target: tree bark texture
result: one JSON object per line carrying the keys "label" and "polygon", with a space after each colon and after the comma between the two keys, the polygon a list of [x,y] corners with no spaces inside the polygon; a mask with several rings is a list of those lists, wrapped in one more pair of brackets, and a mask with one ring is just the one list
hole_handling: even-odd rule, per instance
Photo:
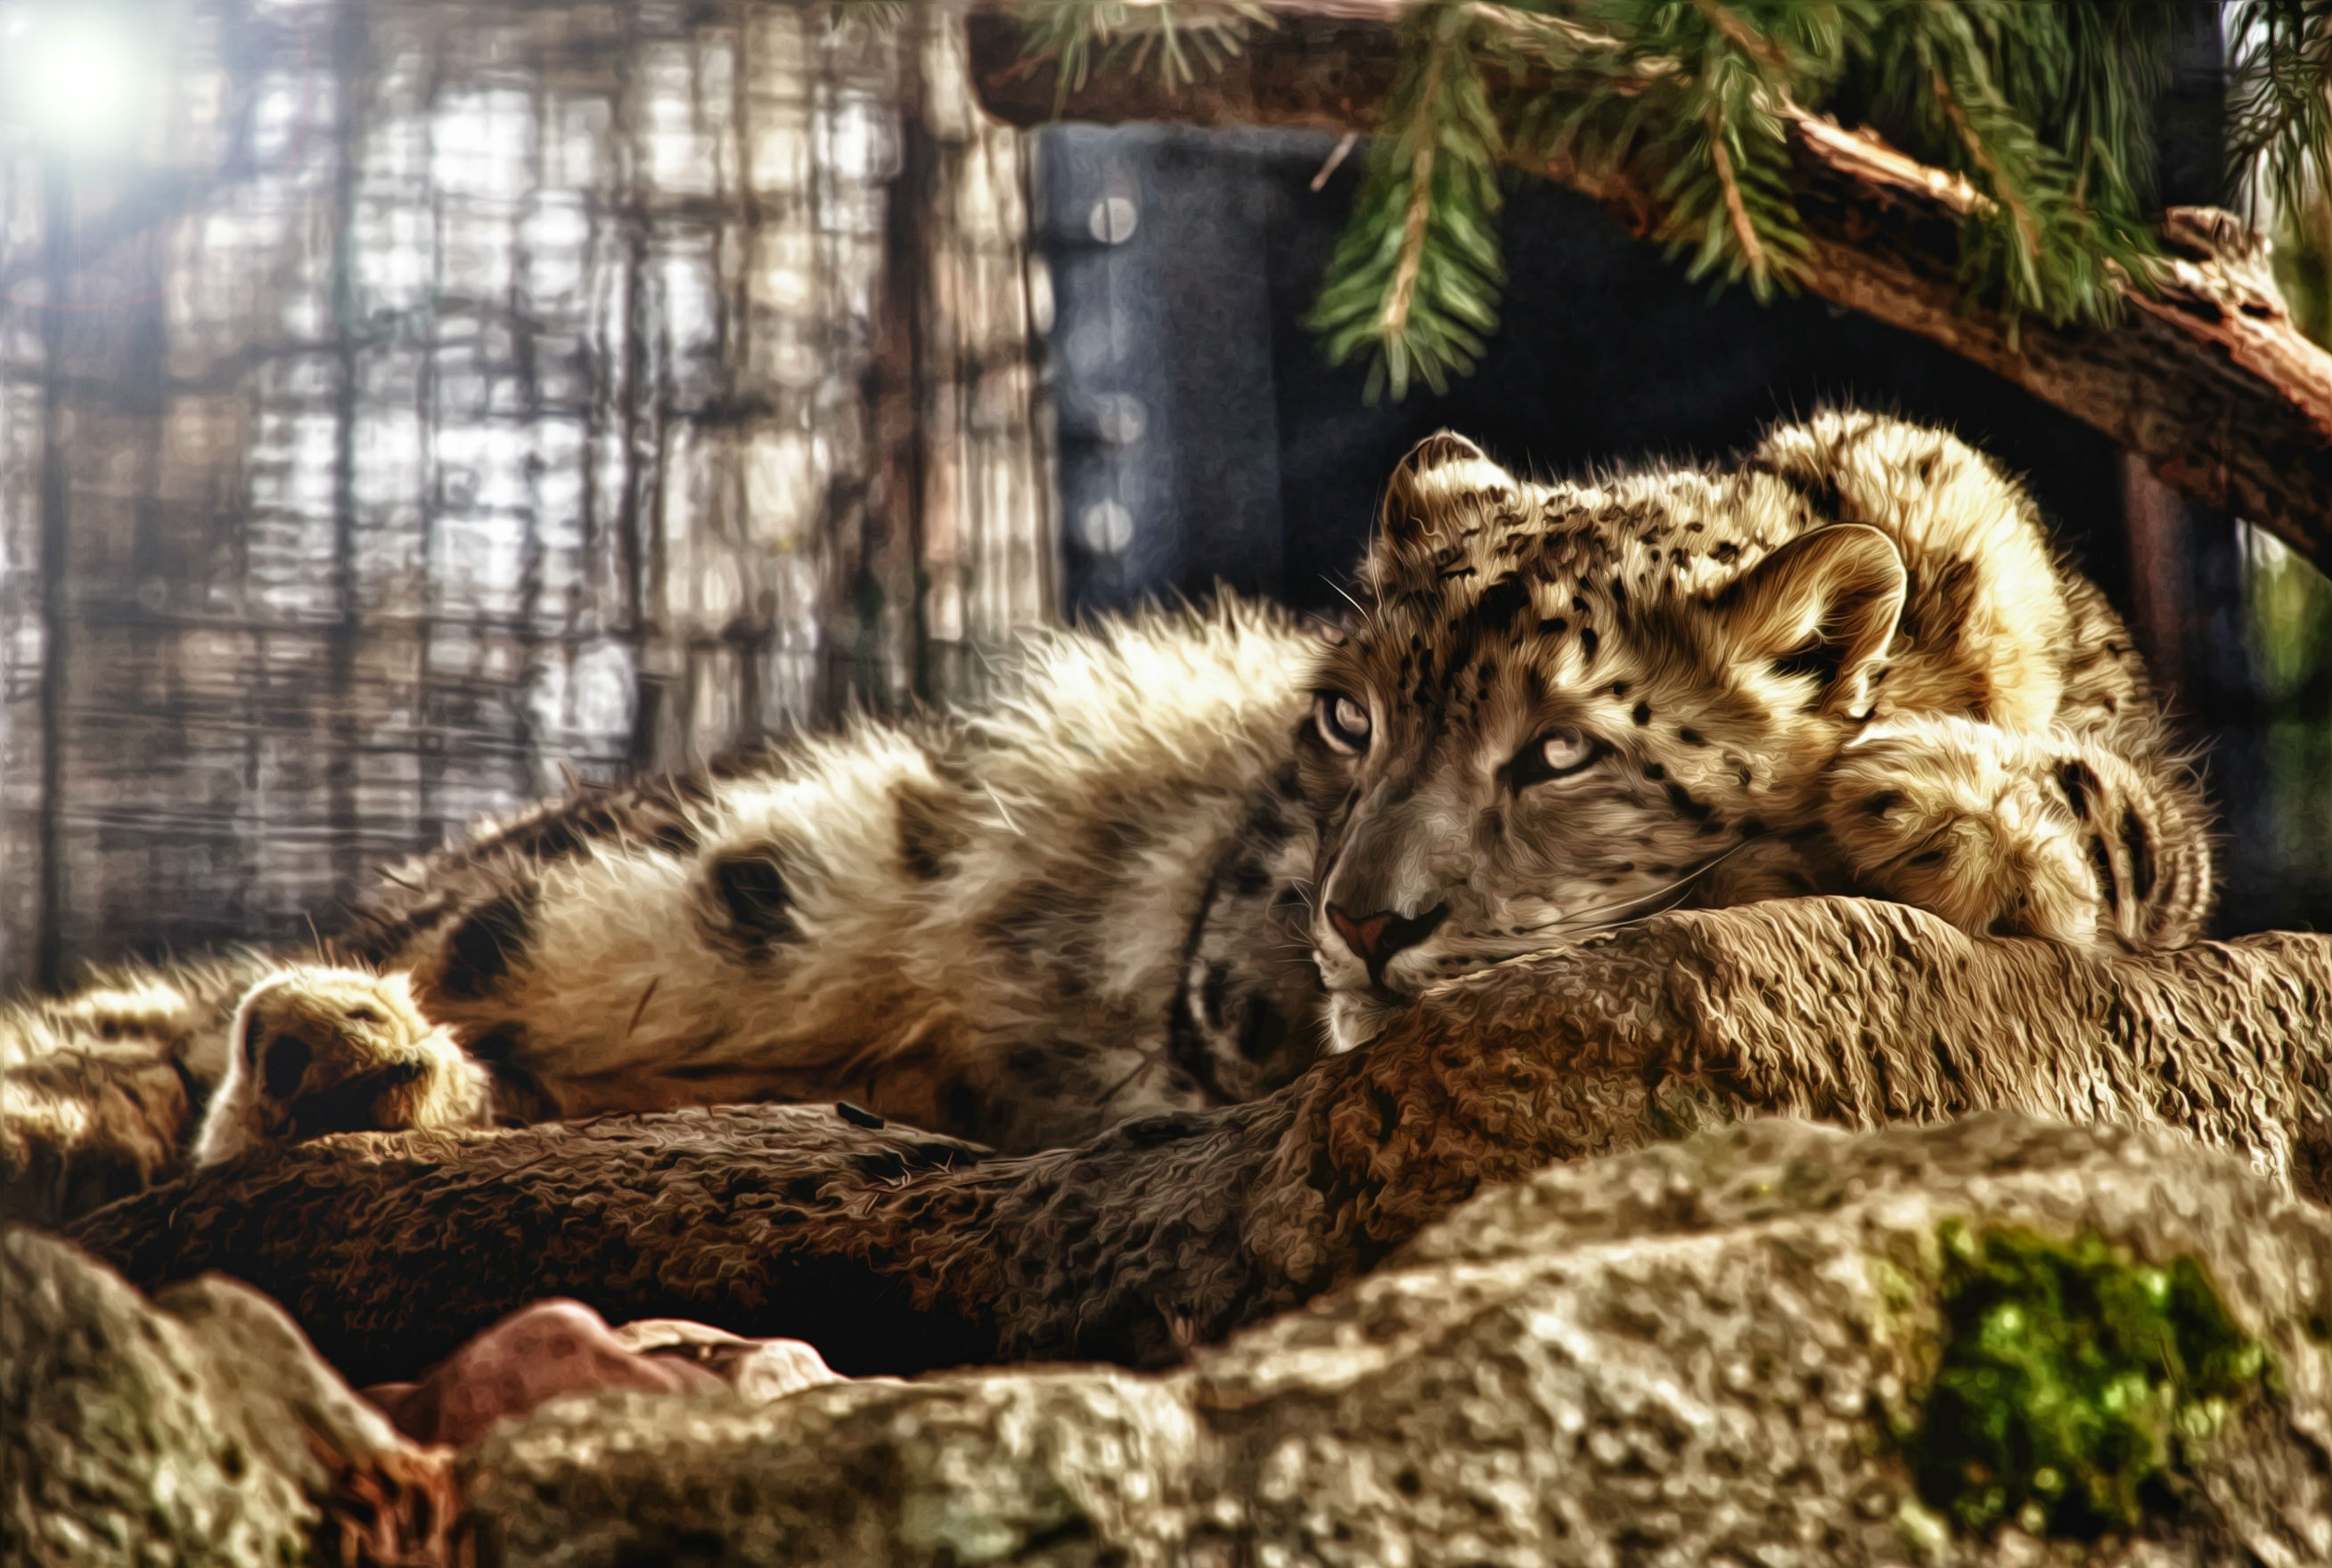
{"label": "tree bark texture", "polygon": [[[2031,316],[2015,324],[1965,298],[1958,279],[1959,234],[1982,198],[1967,182],[1824,118],[1792,109],[1784,118],[1796,169],[1795,197],[1813,249],[1805,286],[1819,296],[1940,343],[2113,436],[2179,492],[2265,526],[2320,567],[2332,570],[2332,358],[2297,330],[2264,263],[2264,243],[2227,215],[2199,208],[2172,209],[2154,290],[2125,285],[2117,325],[2055,327]],[[1053,65],[1027,56],[1028,30],[1000,2],[970,21],[972,66],[984,104],[1007,122],[1171,120],[1206,125],[1259,124],[1368,130],[1377,124],[1398,69],[1400,0],[1275,0],[1273,28],[1253,30],[1240,55],[1196,80],[1169,83],[1158,70],[1101,67],[1064,94]],[[1641,236],[1658,231],[1667,209],[1659,196],[1605,171],[1534,162],[1533,169],[1594,197]]]}
{"label": "tree bark texture", "polygon": [[728,1107],[471,1134],[370,1135],[320,1142],[156,1188],[87,1218],[73,1237],[142,1287],[220,1268],[275,1296],[354,1382],[406,1377],[520,1304],[550,1295],[579,1298],[610,1320],[683,1316],[747,1335],[808,1339],[843,1372],[903,1372],[970,1362],[1069,1358],[1156,1366],[1352,1279],[1478,1190],[1556,1162],[1615,1152],[1749,1115],[1789,1114],[1865,1129],[2002,1108],[2062,1120],[2173,1127],[2238,1152],[2312,1197],[2332,1193],[2332,937],[2277,933],[2143,956],[2100,957],[2036,941],[1971,940],[1907,906],[1809,898],[1662,917],[1592,945],[1501,966],[1438,990],[1367,1048],[1324,1063],[1278,1095],[1238,1107],[1129,1123],[1087,1145],[1011,1159],[894,1126],[870,1129],[826,1107]]}

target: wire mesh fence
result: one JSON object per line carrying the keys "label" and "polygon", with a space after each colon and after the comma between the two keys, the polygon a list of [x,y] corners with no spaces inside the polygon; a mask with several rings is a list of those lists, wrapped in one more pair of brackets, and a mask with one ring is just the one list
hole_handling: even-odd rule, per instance
{"label": "wire mesh fence", "polygon": [[[57,981],[84,957],[305,935],[305,913],[372,865],[564,784],[680,765],[864,704],[882,709],[977,691],[990,651],[1054,614],[1056,547],[1038,333],[1026,249],[1027,143],[981,120],[967,98],[957,34],[940,7],[423,0],[167,0],[118,44],[154,66],[119,147],[100,157],[23,123],[0,129],[0,517],[5,704],[0,704],[0,980]],[[61,17],[0,12],[28,49]]]}

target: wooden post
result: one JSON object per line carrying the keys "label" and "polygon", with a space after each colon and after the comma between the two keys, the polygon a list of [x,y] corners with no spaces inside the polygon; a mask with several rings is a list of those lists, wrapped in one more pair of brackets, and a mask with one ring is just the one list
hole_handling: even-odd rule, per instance
{"label": "wooden post", "polygon": [[2125,452],[2121,464],[2131,591],[2131,629],[2150,669],[2170,701],[2180,701],[2190,684],[2189,637],[2194,612],[2187,505],[2183,497],[2158,480],[2142,459]]}
{"label": "wooden post", "polygon": [[68,913],[62,814],[65,803],[64,766],[68,745],[66,717],[73,600],[69,548],[69,483],[63,405],[66,296],[72,263],[74,196],[60,155],[51,151],[43,162],[44,287],[40,334],[43,349],[40,515],[43,632],[40,698],[39,927],[30,979],[46,988],[61,983],[65,967],[64,932]]}

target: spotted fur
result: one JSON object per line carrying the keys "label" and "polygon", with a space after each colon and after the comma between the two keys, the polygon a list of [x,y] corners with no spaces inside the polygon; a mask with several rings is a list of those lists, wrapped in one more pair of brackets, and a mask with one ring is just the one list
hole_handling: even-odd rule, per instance
{"label": "spotted fur", "polygon": [[2171,749],[2130,640],[2098,593],[2051,555],[2031,502],[1983,457],[1946,435],[1845,412],[1777,429],[1745,464],[1543,483],[1516,479],[1457,435],[1429,437],[1393,475],[1349,626],[1328,635],[1252,606],[1139,617],[1044,639],[1027,656],[1017,696],[987,712],[895,725],[866,722],[693,778],[575,795],[385,875],[341,940],[347,954],[408,981],[416,1007],[490,1076],[500,1114],[529,1119],[721,1101],[849,1099],[884,1115],[1017,1149],[1081,1138],[1127,1117],[1247,1098],[1374,1032],[1388,1012],[1438,980],[1670,907],[1839,891],[1917,903],[1971,932],[2145,947],[2190,941],[2209,910],[2212,859],[2197,783]]}
{"label": "spotted fur", "polygon": [[1340,1044],[1367,1037],[1384,1012],[1434,980],[1676,904],[1725,904],[1811,892],[1856,893],[1918,904],[1975,932],[2177,946],[2197,935],[2212,899],[2211,854],[2196,779],[2173,751],[2130,640],[2096,590],[2051,555],[2033,504],[1983,457],[1945,434],[1846,412],[1779,429],[1738,469],[1650,472],[1551,486],[1517,481],[1455,435],[1432,437],[1395,474],[1366,575],[1371,613],[1315,670],[1320,717],[1298,740],[1299,763],[1323,837],[1318,908],[1311,931]]}

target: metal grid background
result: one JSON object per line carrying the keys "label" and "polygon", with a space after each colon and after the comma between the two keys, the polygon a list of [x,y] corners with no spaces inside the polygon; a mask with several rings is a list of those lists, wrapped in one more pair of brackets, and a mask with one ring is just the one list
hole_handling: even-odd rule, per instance
{"label": "metal grid background", "polygon": [[674,767],[865,703],[880,710],[977,691],[991,650],[1055,613],[1056,553],[1039,342],[1046,300],[1026,256],[1027,143],[976,115],[945,12],[730,1],[683,4],[176,0],[152,10],[156,54],[170,61],[133,156],[100,166],[0,140],[0,981],[58,982],[81,960],[242,940],[302,940],[309,912],[373,864],[583,777]]}

